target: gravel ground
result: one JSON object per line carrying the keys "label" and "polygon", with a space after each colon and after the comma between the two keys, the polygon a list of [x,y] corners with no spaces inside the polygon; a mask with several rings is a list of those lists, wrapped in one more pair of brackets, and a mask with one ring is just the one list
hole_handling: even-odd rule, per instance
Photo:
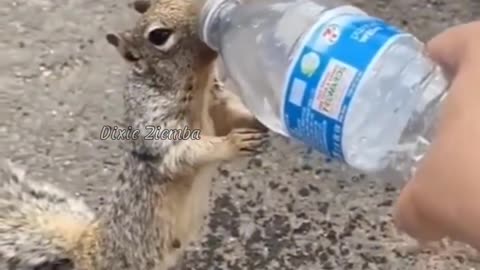
{"label": "gravel ground", "polygon": [[[392,201],[397,197],[399,183],[378,182],[361,175],[345,176],[336,172],[335,166],[304,148],[280,138],[274,138],[267,152],[255,158],[224,165],[216,178],[213,201],[213,209],[206,236],[187,256],[186,269],[475,269],[480,266],[474,252],[459,244],[439,254],[409,255],[401,250],[407,239],[396,234],[390,223]],[[0,4],[0,109],[0,153],[28,167],[28,174],[38,179],[54,182],[84,198],[93,206],[102,202],[102,194],[109,191],[119,165],[122,141],[100,141],[99,133],[103,125],[118,123],[123,112],[120,93],[125,67],[113,49],[104,40],[105,32],[124,28],[136,18],[125,1],[89,0],[3,0]],[[480,2],[476,0],[355,0],[353,3],[406,29],[425,40],[448,26],[474,19],[480,15]]]}

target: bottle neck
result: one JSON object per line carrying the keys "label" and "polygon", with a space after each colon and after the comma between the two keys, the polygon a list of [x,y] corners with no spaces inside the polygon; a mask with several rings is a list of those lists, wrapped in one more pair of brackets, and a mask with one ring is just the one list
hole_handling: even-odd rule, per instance
{"label": "bottle neck", "polygon": [[221,37],[227,24],[232,20],[230,15],[236,6],[240,4],[239,0],[207,0],[204,5],[201,12],[200,16],[199,27],[199,31],[200,39],[204,42],[212,49],[219,52]]}

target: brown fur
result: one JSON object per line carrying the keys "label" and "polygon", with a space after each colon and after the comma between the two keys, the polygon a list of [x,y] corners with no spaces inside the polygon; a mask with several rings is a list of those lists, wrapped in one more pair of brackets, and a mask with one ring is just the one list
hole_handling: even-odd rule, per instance
{"label": "brown fur", "polygon": [[[199,140],[192,140],[177,142],[171,144],[163,142],[135,142],[134,148],[160,156],[162,161],[157,166],[159,174],[169,178],[168,182],[158,186],[158,196],[154,204],[146,207],[155,207],[155,217],[153,222],[157,224],[163,235],[158,241],[163,243],[162,259],[165,267],[174,266],[185,247],[200,236],[205,216],[208,212],[212,177],[219,163],[244,155],[255,153],[265,137],[266,130],[232,93],[225,90],[215,77],[215,62],[217,55],[198,39],[195,25],[197,8],[192,1],[159,0],[146,9],[144,3],[135,5],[142,16],[134,28],[118,34],[109,34],[106,39],[119,50],[120,55],[133,54],[137,60],[124,59],[132,65],[135,74],[141,78],[138,82],[147,86],[135,87],[134,93],[127,90],[126,100],[137,99],[136,103],[147,104],[151,102],[154,109],[148,113],[148,121],[141,121],[134,124],[134,128],[142,129],[142,125],[150,124],[157,118],[165,119],[159,125],[166,128],[180,128],[185,124],[191,129],[200,129],[203,137]],[[150,33],[159,29],[172,31],[169,39],[161,45],[154,45],[148,37]],[[162,109],[155,108],[153,95],[158,95],[157,105],[161,104]],[[138,92],[146,90],[149,101]],[[136,113],[135,108],[131,107],[132,112]]]}

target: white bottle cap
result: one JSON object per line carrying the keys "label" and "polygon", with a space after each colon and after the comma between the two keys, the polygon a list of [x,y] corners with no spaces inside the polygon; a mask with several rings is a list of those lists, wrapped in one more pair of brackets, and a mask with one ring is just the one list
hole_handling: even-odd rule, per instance
{"label": "white bottle cap", "polygon": [[[210,45],[207,39],[208,35],[207,31],[208,31],[212,20],[216,13],[216,11],[223,3],[228,2],[234,2],[241,3],[241,1],[237,0],[205,0],[205,1],[202,8],[201,9],[199,24],[199,29],[200,39],[205,42],[208,46],[212,46]],[[213,50],[218,49],[216,48],[212,48]],[[201,1],[203,0],[198,0]]]}
{"label": "white bottle cap", "polygon": [[199,31],[200,37],[206,44],[210,46],[210,44],[208,44],[207,35],[208,35],[207,31],[211,22],[212,17],[215,12],[214,12],[218,7],[218,6],[226,0],[206,0],[204,4],[201,9],[200,16],[199,27],[200,27]]}

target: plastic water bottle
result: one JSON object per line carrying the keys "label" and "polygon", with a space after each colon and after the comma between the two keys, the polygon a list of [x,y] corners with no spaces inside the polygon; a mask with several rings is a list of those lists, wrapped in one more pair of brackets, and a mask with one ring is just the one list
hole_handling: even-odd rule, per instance
{"label": "plastic water bottle", "polygon": [[246,106],[256,115],[261,122],[275,132],[295,139],[362,172],[405,179],[410,176],[429,145],[439,109],[449,85],[440,68],[424,52],[424,44],[414,36],[377,18],[370,16],[360,9],[335,0],[255,0],[242,3],[237,0],[207,0],[204,4],[199,25],[199,29],[202,40],[213,49],[219,52],[228,76],[235,85]]}

